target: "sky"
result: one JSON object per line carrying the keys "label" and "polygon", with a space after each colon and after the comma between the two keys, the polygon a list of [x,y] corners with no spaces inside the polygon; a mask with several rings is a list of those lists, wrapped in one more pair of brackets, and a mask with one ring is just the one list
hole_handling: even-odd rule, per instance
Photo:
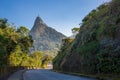
{"label": "sky", "polygon": [[64,35],[68,36],[72,35],[71,29],[74,27],[79,27],[79,25],[82,21],[82,20],[91,10],[96,9],[99,5],[109,1],[111,0],[0,0],[0,18],[7,18],[9,23],[14,23],[17,27],[21,26],[25,26],[26,27],[30,30],[33,26],[35,20],[37,16],[40,16],[47,25],[55,29],[59,32],[63,33]]}

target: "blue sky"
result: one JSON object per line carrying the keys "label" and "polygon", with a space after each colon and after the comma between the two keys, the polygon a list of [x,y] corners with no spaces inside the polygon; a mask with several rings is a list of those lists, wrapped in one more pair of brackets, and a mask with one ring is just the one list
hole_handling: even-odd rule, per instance
{"label": "blue sky", "polygon": [[99,5],[105,2],[109,1],[111,0],[0,0],[0,18],[7,18],[10,23],[15,23],[16,26],[25,26],[30,29],[33,27],[34,22],[35,18],[39,15],[47,25],[66,35],[69,36],[72,34],[71,31],[72,28],[75,27],[79,27],[79,23],[81,23],[81,21],[92,9],[96,9]]}

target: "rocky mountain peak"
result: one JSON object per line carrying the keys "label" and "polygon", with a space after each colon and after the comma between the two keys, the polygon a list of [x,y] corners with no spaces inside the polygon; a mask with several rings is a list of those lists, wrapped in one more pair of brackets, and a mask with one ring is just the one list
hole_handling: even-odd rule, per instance
{"label": "rocky mountain peak", "polygon": [[37,16],[35,22],[36,23],[43,23],[43,21],[40,16]]}
{"label": "rocky mountain peak", "polygon": [[32,39],[37,38],[43,33],[44,33],[45,29],[47,26],[41,18],[40,16],[37,16],[34,22],[34,24],[30,32],[30,35],[34,38]]}
{"label": "rocky mountain peak", "polygon": [[[41,19],[41,17],[39,16],[37,16],[34,23],[34,27],[33,28],[35,27],[43,27],[43,26],[40,25],[46,25],[43,20]],[[45,26],[44,27],[45,27]]]}
{"label": "rocky mountain peak", "polygon": [[33,46],[34,44],[35,49],[41,51],[50,50],[54,50],[56,47],[56,45],[60,45],[62,41],[62,40],[65,36],[61,33],[50,27],[46,25],[42,19],[40,18],[42,17],[37,16],[34,23],[33,27],[30,32],[30,34],[32,37],[34,41]]}

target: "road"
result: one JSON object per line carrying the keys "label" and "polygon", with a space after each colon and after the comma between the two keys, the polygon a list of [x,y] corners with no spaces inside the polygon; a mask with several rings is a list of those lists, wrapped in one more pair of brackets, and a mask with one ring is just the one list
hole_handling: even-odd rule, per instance
{"label": "road", "polygon": [[18,71],[12,74],[7,80],[23,80],[23,74],[25,71],[26,70],[22,70]]}
{"label": "road", "polygon": [[96,80],[94,79],[82,77],[73,76],[60,73],[49,71],[51,70],[46,70],[40,69],[38,70],[30,70],[26,71],[23,75],[23,79],[26,80]]}

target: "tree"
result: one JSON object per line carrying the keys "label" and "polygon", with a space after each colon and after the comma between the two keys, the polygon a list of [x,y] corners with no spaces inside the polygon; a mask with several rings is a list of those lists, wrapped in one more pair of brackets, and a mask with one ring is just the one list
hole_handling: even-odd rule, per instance
{"label": "tree", "polygon": [[29,31],[26,27],[22,26],[20,26],[17,30],[18,34],[19,32],[21,36],[24,37],[29,36]]}
{"label": "tree", "polygon": [[3,18],[5,19],[1,19],[0,17],[0,28],[4,29],[5,28],[8,26],[7,21],[7,19]]}
{"label": "tree", "polygon": [[29,51],[29,47],[31,47],[33,43],[32,37],[29,35],[29,31],[26,27],[22,26],[21,27],[17,29],[17,33],[19,34],[19,39],[18,40],[19,44],[22,48],[23,51],[28,52]]}
{"label": "tree", "polygon": [[46,68],[48,63],[52,61],[52,57],[49,55],[45,55],[44,57],[43,55],[42,66],[44,68]]}
{"label": "tree", "polygon": [[31,59],[30,55],[26,53],[27,54],[23,54],[22,63],[21,61],[21,66],[25,67],[29,66],[33,66],[31,64]]}
{"label": "tree", "polygon": [[22,52],[20,46],[16,46],[15,50],[12,52],[11,53],[9,58],[9,62],[10,66],[20,66],[23,58],[22,54],[24,53]]}
{"label": "tree", "polygon": [[[0,19],[0,66],[5,65],[10,65],[8,64],[12,65],[17,66],[21,64],[22,63],[17,63],[13,60],[21,59],[20,60],[22,59],[18,58],[19,56],[23,56],[23,54],[25,54],[29,52],[29,47],[31,47],[33,42],[32,39],[32,38],[29,34],[29,30],[25,27],[21,26],[19,29],[15,29],[15,27],[13,26],[9,26],[7,20],[8,19]],[[17,52],[16,48],[18,47],[19,45],[20,49],[21,52]],[[12,61],[14,62],[9,63],[9,60]]]}
{"label": "tree", "polygon": [[80,28],[75,27],[72,29],[72,33],[78,33],[80,29]]}
{"label": "tree", "polygon": [[37,67],[41,67],[42,61],[42,52],[38,51],[32,53],[31,58],[33,59],[32,63],[32,66]]}

